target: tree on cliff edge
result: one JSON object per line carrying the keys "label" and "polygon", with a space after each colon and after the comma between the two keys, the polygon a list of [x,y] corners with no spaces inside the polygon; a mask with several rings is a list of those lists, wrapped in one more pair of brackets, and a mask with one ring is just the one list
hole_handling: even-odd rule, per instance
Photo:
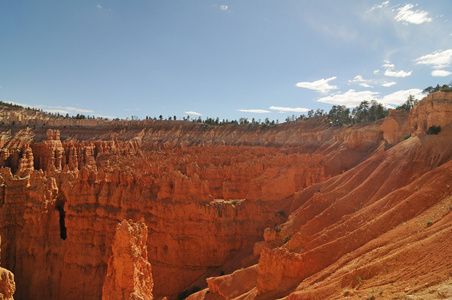
{"label": "tree on cliff edge", "polygon": [[333,106],[329,112],[328,114],[328,118],[333,125],[336,126],[341,126],[347,124],[351,124],[353,121],[352,117],[350,113],[350,109],[343,105],[338,105],[340,106]]}
{"label": "tree on cliff edge", "polygon": [[419,100],[415,99],[413,95],[409,95],[406,101],[401,105],[396,108],[398,110],[409,112],[414,106],[418,101]]}
{"label": "tree on cliff edge", "polygon": [[430,93],[442,91],[443,92],[452,92],[452,81],[448,84],[449,85],[445,84],[441,86],[438,84],[434,87],[430,86],[426,88],[422,91],[425,94],[430,94]]}
{"label": "tree on cliff edge", "polygon": [[384,118],[388,115],[388,111],[383,106],[383,105],[375,100],[367,101],[365,100],[360,103],[360,105],[353,109],[354,121],[357,123],[366,122],[370,122],[378,120]]}

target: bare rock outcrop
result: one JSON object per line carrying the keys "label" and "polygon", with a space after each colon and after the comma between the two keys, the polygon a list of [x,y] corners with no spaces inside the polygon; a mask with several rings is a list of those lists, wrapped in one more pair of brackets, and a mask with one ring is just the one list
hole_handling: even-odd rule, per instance
{"label": "bare rock outcrop", "polygon": [[14,278],[14,274],[10,271],[6,269],[2,268],[0,268],[0,299],[3,300],[14,300],[13,295],[15,292],[16,288]]}
{"label": "bare rock outcrop", "polygon": [[[10,271],[4,268],[0,267],[0,300],[14,300],[13,295],[15,292],[16,288],[14,278],[14,274]],[[0,245],[1,243],[1,236],[0,238]]]}
{"label": "bare rock outcrop", "polygon": [[152,290],[153,285],[151,265],[148,260],[147,245],[146,245],[148,234],[147,226],[141,222],[135,222],[123,220],[117,227],[114,240],[112,244],[112,255],[108,263],[107,273],[102,291],[102,299],[107,300],[118,300],[122,299],[137,300],[153,300]]}
{"label": "bare rock outcrop", "polygon": [[396,144],[401,141],[406,135],[410,136],[410,129],[408,125],[408,119],[409,113],[400,110],[396,110],[390,109],[388,117],[386,118],[381,127],[385,141],[392,145]]}
{"label": "bare rock outcrop", "polygon": [[[292,204],[288,221],[278,228],[278,232],[269,229],[264,232],[265,241],[256,243],[255,250],[260,255],[256,285],[250,288],[238,283],[238,274],[232,272],[227,282],[237,282],[234,291],[241,291],[240,295],[234,294],[235,299],[334,299],[344,297],[395,298],[405,295],[427,299],[436,299],[438,295],[429,286],[448,283],[452,266],[444,261],[451,260],[452,252],[445,241],[452,231],[451,201],[452,155],[452,128],[447,116],[441,119],[439,114],[435,124],[444,127],[438,136],[415,136],[402,142],[398,141],[401,132],[408,131],[405,116],[396,114],[383,128],[386,141],[393,146],[375,153],[353,168],[339,175],[299,191],[289,198]],[[221,278],[209,280],[213,295],[199,293],[192,299],[214,299],[217,295],[227,299],[225,280]],[[431,104],[420,103],[414,111],[428,108]],[[441,106],[446,110],[452,101],[445,99]],[[285,243],[274,243],[281,236],[285,236]],[[425,120],[431,119],[426,112]],[[432,102],[439,95],[433,95]],[[221,282],[225,288],[220,290]]]}
{"label": "bare rock outcrop", "polygon": [[[55,128],[46,119],[46,126],[25,127],[39,118],[39,113],[0,127],[0,233],[6,241],[2,245],[2,266],[13,272],[17,286],[16,299],[80,299],[87,295],[97,300],[115,293],[132,293],[130,286],[143,295],[148,294],[147,277],[130,275],[141,268],[146,275],[145,252],[152,267],[153,296],[157,298],[175,299],[179,293],[195,286],[212,289],[198,293],[196,299],[211,297],[273,298],[298,297],[325,299],[346,289],[361,287],[355,282],[357,275],[370,282],[378,274],[390,283],[392,274],[406,276],[416,270],[416,257],[430,257],[430,261],[451,261],[451,254],[439,237],[450,238],[450,188],[452,148],[449,115],[440,113],[448,110],[450,100],[433,97],[430,101],[421,102],[413,109],[408,121],[405,115],[393,112],[388,119],[346,127],[330,126],[321,118],[285,123],[277,126],[237,125],[211,126],[184,121],[99,122],[99,128],[78,121],[54,120]],[[400,142],[401,137],[433,122],[429,114],[437,114],[438,125],[444,128],[438,136],[413,135],[410,139]],[[418,244],[428,239],[436,245],[434,258]],[[445,274],[452,272],[450,266],[438,264],[438,269]],[[397,249],[410,254],[409,264],[403,264],[404,256]],[[405,248],[403,238],[418,246]],[[407,271],[403,275],[392,269],[394,265]],[[379,246],[392,255],[379,256]],[[384,267],[373,264],[372,260],[388,264]],[[412,224],[408,233],[403,223]],[[122,220],[143,220],[137,224]]]}
{"label": "bare rock outcrop", "polygon": [[438,126],[443,127],[451,123],[452,123],[452,92],[436,92],[430,94],[414,106],[410,113],[409,122],[411,129],[415,134],[420,135],[425,134],[430,126]]}

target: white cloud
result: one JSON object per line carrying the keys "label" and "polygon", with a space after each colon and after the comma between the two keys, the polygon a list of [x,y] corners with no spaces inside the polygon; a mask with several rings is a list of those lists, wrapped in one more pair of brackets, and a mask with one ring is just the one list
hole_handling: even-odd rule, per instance
{"label": "white cloud", "polygon": [[94,111],[93,110],[83,109],[72,107],[53,106],[38,106],[41,108],[46,111],[50,111],[48,112],[55,111],[65,111],[65,113],[70,113],[68,114],[77,113],[94,113]]}
{"label": "white cloud", "polygon": [[398,9],[398,13],[395,18],[395,20],[399,22],[401,21],[405,23],[420,24],[424,23],[425,22],[431,22],[432,20],[433,19],[428,17],[428,12],[419,10],[414,11],[411,9],[415,6],[412,4],[406,4],[406,5]]}
{"label": "white cloud", "polygon": [[227,11],[228,10],[228,6],[226,5],[220,5],[220,9],[224,11]]}
{"label": "white cloud", "polygon": [[97,117],[97,116],[101,117],[114,118],[114,117],[107,116],[103,116],[98,114],[94,114],[94,111],[89,109],[85,109],[68,106],[64,107],[65,106],[59,106],[37,105],[32,105],[21,103],[10,101],[4,101],[4,102],[22,106],[23,107],[27,108],[31,108],[42,109],[44,112],[55,113],[74,115],[78,113],[79,114],[89,114]]}
{"label": "white cloud", "polygon": [[393,81],[391,82],[385,82],[380,85],[384,87],[389,87],[394,85],[397,83]]}
{"label": "white cloud", "polygon": [[359,85],[363,87],[369,88],[373,88],[374,87],[366,83],[360,83]]}
{"label": "white cloud", "polygon": [[268,109],[272,110],[276,110],[280,112],[280,113],[289,112],[298,112],[300,113],[307,112],[311,109],[306,108],[302,108],[296,107],[295,108],[285,107],[272,106]]}
{"label": "white cloud", "polygon": [[202,114],[197,112],[191,111],[186,111],[185,114],[190,115],[194,115],[201,116]]}
{"label": "white cloud", "polygon": [[352,83],[356,83],[363,82],[365,81],[362,76],[363,75],[358,75],[356,76],[355,76],[353,80],[350,80],[347,82]]}
{"label": "white cloud", "polygon": [[397,106],[404,103],[407,99],[409,95],[413,95],[415,98],[420,100],[424,97],[421,89],[411,89],[407,90],[401,90],[385,96],[380,100],[379,101],[384,104],[392,104]]}
{"label": "white cloud", "polygon": [[238,109],[237,111],[241,112],[254,113],[259,113],[257,114],[265,113],[269,113],[271,112],[267,110],[257,109]]}
{"label": "white cloud", "polygon": [[36,106],[35,106],[27,104],[20,103],[12,101],[6,101],[2,100],[3,102],[8,103],[15,105],[18,105],[23,107],[38,108],[40,107]]}
{"label": "white cloud", "polygon": [[24,107],[29,107],[34,108],[41,109],[45,112],[53,113],[68,114],[72,115],[75,114],[79,113],[84,114],[94,114],[94,111],[92,110],[79,108],[67,106],[68,107],[59,106],[55,106],[39,105],[35,106],[26,104],[22,104],[11,102],[9,103],[11,103],[23,106]]}
{"label": "white cloud", "polygon": [[102,6],[99,4],[98,3],[96,7],[99,9],[102,9]]}
{"label": "white cloud", "polygon": [[401,78],[411,76],[412,72],[413,71],[402,71],[404,70],[396,71],[394,69],[395,65],[389,62],[390,61],[386,61],[384,62],[386,63],[381,66],[386,69],[384,73],[385,76],[392,77],[397,77]]}
{"label": "white cloud", "polygon": [[[379,79],[365,79],[360,75],[356,75],[353,80],[349,80],[348,83],[351,84],[358,84],[363,87],[369,88],[373,88],[372,84],[373,85],[380,85],[384,87],[389,87],[396,84],[397,83],[393,81],[389,82],[385,80]],[[395,65],[389,64],[391,63],[387,63],[383,66],[389,67],[393,67]],[[380,70],[376,70],[375,72],[374,70],[374,74],[378,74]]]}
{"label": "white cloud", "polygon": [[380,70],[376,69],[378,70],[374,70],[373,73],[374,74],[376,75],[380,73]]}
{"label": "white cloud", "polygon": [[383,65],[381,66],[384,68],[393,68],[396,66],[389,61],[390,60],[385,60]]}
{"label": "white cloud", "polygon": [[412,73],[412,71],[407,72],[402,70],[398,71],[394,71],[389,69],[387,69],[384,74],[385,76],[392,77],[399,77],[401,78],[410,76]]}
{"label": "white cloud", "polygon": [[111,119],[115,119],[117,117],[104,115],[94,113],[94,111],[93,110],[77,108],[68,106],[67,107],[59,106],[34,105],[19,103],[11,101],[2,101],[4,102],[22,106],[22,107],[29,108],[43,109],[43,112],[54,113],[54,114],[59,113],[63,115],[67,114],[72,115],[76,115],[74,114],[81,113],[90,114],[90,115],[95,117]]}
{"label": "white cloud", "polygon": [[69,111],[68,111],[61,109],[50,109],[48,110],[44,110],[50,113],[54,113],[54,114],[58,113],[63,114],[69,114]]}
{"label": "white cloud", "polygon": [[369,101],[377,98],[379,94],[378,92],[368,91],[356,91],[351,89],[345,93],[340,93],[333,95],[327,96],[319,99],[316,101],[336,105],[344,105],[348,107],[354,107],[360,104],[362,101],[367,100]]}
{"label": "white cloud", "polygon": [[300,82],[295,85],[298,87],[300,87],[309,89],[314,90],[318,92],[326,94],[327,93],[331,90],[339,88],[337,86],[331,85],[330,86],[329,82],[336,79],[337,77],[336,78],[335,76],[327,79],[322,79],[312,82]]}
{"label": "white cloud", "polygon": [[435,77],[444,77],[448,76],[452,74],[452,72],[445,70],[435,70],[431,72],[431,75]]}
{"label": "white cloud", "polygon": [[415,60],[417,64],[431,65],[434,69],[439,69],[450,66],[452,63],[452,49],[447,49],[449,50],[439,51],[433,52],[433,53],[422,56],[416,59]]}
{"label": "white cloud", "polygon": [[349,80],[348,82],[349,84],[353,84],[355,83],[360,85],[361,86],[368,88],[370,88],[374,87],[369,84],[372,83],[372,80],[366,80],[361,76],[363,75],[356,75],[353,80]]}
{"label": "white cloud", "polygon": [[372,11],[376,9],[381,9],[379,8],[387,7],[389,3],[389,1],[385,1],[380,4],[381,5],[376,4],[369,10]]}
{"label": "white cloud", "polygon": [[356,91],[351,89],[343,94],[341,93],[321,98],[316,101],[320,102],[327,103],[335,105],[344,105],[348,107],[354,107],[358,106],[361,102],[365,100],[369,101],[371,100],[375,100],[389,107],[397,106],[405,102],[409,95],[413,95],[417,99],[423,99],[422,89],[417,89],[401,90],[382,97],[380,97],[378,92],[368,91]]}

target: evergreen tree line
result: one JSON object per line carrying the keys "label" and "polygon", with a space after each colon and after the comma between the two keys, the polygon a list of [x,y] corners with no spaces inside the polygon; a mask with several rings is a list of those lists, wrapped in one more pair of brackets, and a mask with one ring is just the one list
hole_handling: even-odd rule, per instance
{"label": "evergreen tree line", "polygon": [[[388,110],[380,103],[375,100],[368,101],[364,100],[357,106],[351,109],[343,105],[334,105],[327,114],[323,109],[312,110],[308,111],[307,115],[293,115],[285,119],[286,122],[290,122],[317,117],[324,117],[331,124],[335,126],[350,125],[365,122],[372,122],[384,118],[388,115]],[[266,117],[264,120],[252,118],[251,120],[242,117],[238,120],[233,120],[214,118],[208,117],[202,120],[201,116],[192,118],[188,115],[180,120],[195,122],[210,125],[246,124],[251,125],[259,125],[274,126],[279,124],[279,121],[270,120]],[[72,115],[67,114],[63,116],[58,113],[51,113],[45,112],[41,109],[27,107],[26,110],[36,111],[63,118],[80,119],[102,119],[109,120],[105,118],[80,114]],[[439,91],[444,92],[452,92],[452,80],[449,84],[445,84],[441,86],[438,84],[434,87],[430,86],[424,89],[423,93],[428,94]],[[404,103],[395,109],[409,112],[418,101],[411,94]],[[174,121],[178,120],[176,115],[164,119],[163,115],[159,115],[158,119],[146,116],[146,120],[165,120]],[[19,105],[0,101],[0,106],[24,109],[24,107]],[[136,116],[132,116],[130,120],[141,120]],[[117,117],[114,121],[121,121]]]}
{"label": "evergreen tree line", "polygon": [[449,84],[445,84],[441,86],[438,84],[434,87],[430,86],[424,89],[423,92],[425,94],[429,94],[435,92],[440,92],[438,91],[445,92],[452,92],[452,80]]}
{"label": "evergreen tree line", "polygon": [[[333,106],[327,114],[323,109],[312,110],[308,111],[307,115],[294,115],[286,118],[286,122],[290,122],[295,121],[319,117],[323,117],[326,121],[335,126],[350,125],[365,122],[372,122],[384,118],[388,115],[388,110],[380,103],[375,100],[368,101],[366,100],[360,103],[357,107],[351,109],[343,105]],[[264,120],[252,118],[251,120],[243,117],[238,120],[230,120],[226,119],[220,120],[218,117],[214,119],[209,117],[202,119],[200,116],[196,118],[191,118],[189,115],[181,119],[184,121],[190,121],[210,125],[223,125],[234,124],[257,125],[263,125],[272,126],[279,125],[279,121],[269,120],[269,118],[265,118]],[[396,109],[409,112],[418,101],[411,94],[404,103],[396,108]],[[164,119],[161,114],[158,119],[146,116],[146,120],[168,120],[168,121],[177,120],[176,116],[166,118]]]}
{"label": "evergreen tree line", "polygon": [[[388,116],[388,110],[380,103],[375,100],[369,101],[363,101],[356,107],[351,110],[345,106],[333,106],[329,112],[327,116],[330,123],[335,126],[350,125],[365,122],[372,122],[384,118]],[[412,107],[418,102],[413,95],[409,95],[406,101],[395,109],[409,112]]]}
{"label": "evergreen tree line", "polygon": [[0,101],[0,106],[3,106],[11,108],[21,109],[25,109],[33,111],[42,112],[44,111],[41,109],[26,107],[26,108],[20,105],[16,104],[14,104],[6,102]]}

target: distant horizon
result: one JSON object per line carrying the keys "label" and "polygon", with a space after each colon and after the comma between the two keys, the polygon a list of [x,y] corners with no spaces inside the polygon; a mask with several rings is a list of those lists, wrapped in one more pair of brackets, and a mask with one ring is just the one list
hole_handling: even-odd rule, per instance
{"label": "distant horizon", "polygon": [[265,0],[236,1],[200,0],[185,2],[169,0],[162,3],[147,1],[133,3],[116,0],[95,2],[84,0],[73,2],[41,1],[6,1],[0,4],[0,30],[3,36],[0,51],[0,101],[41,109],[47,112],[74,115],[80,114],[112,119],[170,116],[237,120],[241,118],[284,121],[287,117],[305,115],[310,109],[329,111],[333,105],[357,106],[364,100],[376,100],[388,108],[394,108],[403,103],[410,94],[421,100],[424,87],[452,82],[452,3],[446,0],[409,2],[399,1],[344,0],[339,3],[323,0],[308,3],[292,0],[282,3]]}
{"label": "distant horizon", "polygon": [[[81,120],[94,120],[117,121],[145,121],[149,120],[162,121],[182,121],[207,124],[210,125],[218,125],[241,124],[248,125],[274,125],[308,119],[312,117],[328,117],[330,111],[335,107],[346,107],[343,105],[332,106],[331,110],[315,109],[312,109],[305,113],[298,114],[294,113],[281,121],[279,119],[259,118],[252,118],[228,119],[217,117],[213,117],[207,116],[203,118],[200,116],[190,116],[189,114],[179,117],[176,115],[170,115],[166,117],[162,115],[156,116],[146,116],[142,119],[137,116],[132,116],[124,118],[109,118],[86,114],[86,115],[78,113],[72,115],[68,113],[64,114],[57,112],[49,112],[42,109],[26,106],[11,102],[4,102],[0,100],[0,105],[8,104],[10,108],[25,109],[36,111],[54,116],[58,118]],[[427,97],[430,93],[439,92],[452,92],[452,81],[448,84],[441,85],[437,84],[436,87],[430,86],[423,90],[423,94],[426,94],[420,99],[416,99],[413,95],[409,95],[409,97],[413,97],[414,104]],[[352,110],[356,109],[366,101],[370,106],[374,102],[382,104],[375,100],[370,101],[364,100],[358,106],[347,108],[350,109],[350,117],[354,118],[355,116]],[[410,99],[406,99],[406,102],[394,108],[388,108],[384,107],[385,110],[399,110],[397,109],[405,110],[404,106],[409,104]],[[445,91],[439,89],[445,86],[449,89]],[[429,87],[431,91],[427,91]]]}

